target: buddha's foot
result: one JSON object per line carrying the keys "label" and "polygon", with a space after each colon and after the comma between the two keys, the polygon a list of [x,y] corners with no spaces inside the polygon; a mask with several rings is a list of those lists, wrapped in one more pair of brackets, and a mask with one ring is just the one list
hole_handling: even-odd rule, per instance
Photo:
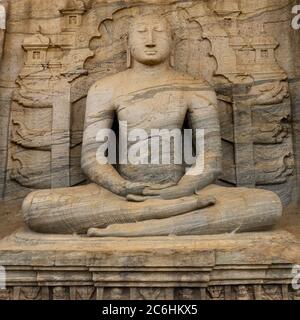
{"label": "buddha's foot", "polygon": [[[110,237],[116,236],[116,237],[120,236],[121,237],[134,236],[136,227],[138,229],[137,236],[143,236],[143,232],[140,233],[140,226],[143,229],[144,226],[151,229],[152,222],[158,222],[166,219],[160,218],[162,219],[157,219],[134,223],[113,224],[105,228],[90,228],[86,234],[90,237]],[[197,200],[197,207],[193,210],[198,210],[206,208],[211,206],[216,203],[216,199],[212,196],[208,196],[204,198],[203,196],[199,196]],[[181,216],[184,214],[187,214],[187,212],[183,212]],[[171,215],[168,219],[172,219]],[[146,232],[145,236],[148,233]]]}

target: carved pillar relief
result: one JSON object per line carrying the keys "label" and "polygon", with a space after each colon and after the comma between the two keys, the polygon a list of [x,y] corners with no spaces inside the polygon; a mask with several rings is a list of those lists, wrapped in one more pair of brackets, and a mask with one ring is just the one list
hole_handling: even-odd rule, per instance
{"label": "carved pillar relief", "polygon": [[72,184],[71,177],[71,169],[72,135],[71,131],[72,111],[71,91],[73,81],[82,75],[86,74],[83,64],[92,53],[87,47],[89,40],[82,29],[82,19],[86,10],[83,1],[69,1],[66,8],[61,10],[62,19],[62,28],[60,34],[45,34],[40,27],[37,33],[24,39],[23,45],[26,55],[26,61],[17,81],[19,86],[14,95],[11,140],[13,144],[11,150],[10,177],[23,186],[30,188],[50,188],[70,186]]}
{"label": "carved pillar relief", "polygon": [[[291,118],[291,105],[287,75],[277,62],[275,52],[279,45],[277,41],[265,32],[263,24],[258,24],[255,34],[249,37],[240,26],[244,19],[242,12],[238,13],[237,7],[230,8],[228,3],[217,12],[219,18],[231,20],[230,27],[225,28],[229,38],[229,43],[234,52],[236,59],[236,70],[235,75],[227,73],[227,77],[233,84],[234,147],[236,174],[236,185],[241,186],[266,188],[277,192],[285,204],[291,201],[292,193],[291,191],[294,185],[294,158],[292,141]],[[226,179],[230,184],[232,181]]]}

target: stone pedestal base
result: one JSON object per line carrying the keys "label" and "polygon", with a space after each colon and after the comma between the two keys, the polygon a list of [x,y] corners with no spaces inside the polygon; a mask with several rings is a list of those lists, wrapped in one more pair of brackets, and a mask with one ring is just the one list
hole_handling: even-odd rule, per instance
{"label": "stone pedestal base", "polygon": [[292,290],[293,266],[300,263],[300,244],[287,232],[232,234],[209,236],[134,238],[127,239],[121,238],[90,238],[74,236],[42,235],[25,230],[21,230],[0,242],[0,264],[6,268],[7,290],[0,290],[0,299],[34,300],[41,299],[161,299],[213,299],[217,300],[228,299],[300,299],[300,291]]}

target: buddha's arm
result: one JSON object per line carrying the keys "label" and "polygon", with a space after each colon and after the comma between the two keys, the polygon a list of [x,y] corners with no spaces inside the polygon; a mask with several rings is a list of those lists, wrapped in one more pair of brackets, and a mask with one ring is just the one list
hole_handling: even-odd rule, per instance
{"label": "buddha's arm", "polygon": [[101,132],[106,132],[101,130],[111,129],[114,118],[114,107],[112,101],[112,90],[109,86],[101,85],[102,86],[96,84],[89,91],[87,99],[85,121],[85,126],[83,138],[82,155],[81,164],[83,172],[88,176],[91,181],[121,196],[125,196],[130,193],[140,194],[145,186],[143,185],[140,186],[136,183],[131,183],[120,176],[113,166],[109,163],[105,163],[97,160],[97,151],[107,142],[97,138]]}
{"label": "buddha's arm", "polygon": [[215,92],[213,90],[207,91],[200,92],[191,96],[191,100],[189,106],[189,111],[188,115],[190,127],[193,131],[194,144],[202,141],[195,142],[196,134],[196,130],[203,130],[204,138],[204,151],[200,148],[195,166],[183,176],[179,184],[186,185],[190,184],[195,190],[199,190],[214,182],[221,175],[221,164],[222,158],[220,129],[219,118],[217,108],[217,100]]}

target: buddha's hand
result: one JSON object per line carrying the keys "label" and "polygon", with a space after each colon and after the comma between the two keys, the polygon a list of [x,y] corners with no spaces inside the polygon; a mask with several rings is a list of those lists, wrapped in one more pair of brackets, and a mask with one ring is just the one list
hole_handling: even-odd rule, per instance
{"label": "buddha's hand", "polygon": [[125,194],[126,196],[131,195],[143,195],[143,193],[144,189],[150,187],[150,185],[149,183],[137,182],[133,182],[127,181],[125,184]]}
{"label": "buddha's hand", "polygon": [[[147,185],[142,191],[142,193],[131,193],[133,192],[127,193],[126,199],[129,201],[136,202],[141,202],[145,201],[149,199],[158,198],[160,198],[159,193],[161,190],[177,185],[174,183],[168,183],[164,184],[152,184],[151,186]],[[147,190],[149,191],[144,191]]]}
{"label": "buddha's hand", "polygon": [[199,189],[198,182],[197,178],[193,177],[190,178],[186,176],[185,175],[184,179],[180,180],[178,184],[165,187],[166,186],[161,186],[161,188],[153,187],[154,186],[147,187],[144,189],[143,194],[145,196],[154,196],[159,197],[163,199],[177,199],[183,197],[190,196],[196,193]]}
{"label": "buddha's hand", "polygon": [[177,199],[183,197],[190,196],[194,194],[194,191],[192,190],[183,189],[182,187],[183,186],[178,185],[174,186],[159,190],[153,189],[150,187],[145,188],[143,192],[143,195],[146,196],[157,196],[163,199]]}
{"label": "buddha's hand", "polygon": [[158,185],[159,184],[154,184],[143,182],[137,182],[125,181],[123,185],[124,192],[123,190],[123,192],[125,196],[132,195],[144,195],[144,190],[151,187],[154,190],[159,190],[176,185],[173,183],[169,183]]}

